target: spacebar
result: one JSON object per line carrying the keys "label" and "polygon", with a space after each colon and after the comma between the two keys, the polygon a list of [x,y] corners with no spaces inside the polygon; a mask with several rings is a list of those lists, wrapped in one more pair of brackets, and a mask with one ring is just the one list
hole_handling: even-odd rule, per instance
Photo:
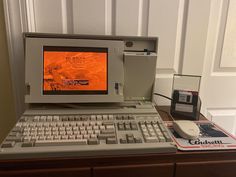
{"label": "spacebar", "polygon": [[35,142],[35,146],[58,146],[73,145],[85,145],[87,144],[87,140],[85,139],[78,139],[80,140],[76,139],[78,140],[49,140],[37,141]]}

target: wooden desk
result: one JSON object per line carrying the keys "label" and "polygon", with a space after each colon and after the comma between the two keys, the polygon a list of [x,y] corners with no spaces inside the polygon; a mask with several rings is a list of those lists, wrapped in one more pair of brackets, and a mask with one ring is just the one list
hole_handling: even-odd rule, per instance
{"label": "wooden desk", "polygon": [[[183,152],[160,154],[153,154],[121,156],[86,157],[80,158],[77,157],[73,158],[52,158],[44,159],[10,160],[0,160],[0,177],[60,177],[66,176],[67,177],[141,177],[236,177],[236,150],[230,150],[228,151],[212,151],[190,152]],[[169,119],[166,113],[159,111],[164,120],[168,120]],[[205,119],[203,116],[201,119]]]}

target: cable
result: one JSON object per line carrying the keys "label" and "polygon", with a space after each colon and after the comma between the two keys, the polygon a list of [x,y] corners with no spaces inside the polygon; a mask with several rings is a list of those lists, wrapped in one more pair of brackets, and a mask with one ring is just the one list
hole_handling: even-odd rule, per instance
{"label": "cable", "polygon": [[157,95],[163,97],[167,99],[172,100],[172,98],[166,96],[158,93],[154,93],[154,95]]}

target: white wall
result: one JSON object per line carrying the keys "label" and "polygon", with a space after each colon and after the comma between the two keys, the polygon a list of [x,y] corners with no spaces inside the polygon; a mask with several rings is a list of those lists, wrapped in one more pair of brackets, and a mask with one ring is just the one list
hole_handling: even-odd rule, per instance
{"label": "white wall", "polygon": [[[12,77],[14,81],[13,86],[16,96],[15,100],[17,107],[17,115],[19,116],[24,109],[24,69],[22,39],[21,32],[27,31],[34,32],[42,32],[65,33],[119,35],[152,36],[159,36],[158,56],[156,82],[156,91],[171,97],[172,79],[173,73],[202,75],[201,94],[203,102],[203,107],[202,112],[206,115],[210,115],[209,110],[214,109],[222,110],[232,108],[236,108],[236,96],[233,91],[236,87],[235,83],[227,93],[227,89],[217,86],[219,82],[229,87],[235,79],[235,61],[233,49],[227,50],[228,46],[234,41],[229,41],[234,34],[233,28],[225,26],[234,25],[235,9],[234,0],[128,0],[100,0],[98,1],[90,0],[4,0],[7,25],[9,47],[11,56],[10,62],[13,73]],[[158,104],[170,104],[167,100],[161,98],[157,98]],[[225,19],[222,21],[222,17],[230,17]],[[218,95],[223,90],[224,94]],[[224,36],[228,42],[224,42]],[[215,73],[218,77],[212,77]],[[233,94],[233,98],[229,96]],[[231,77],[224,77],[227,75]]]}

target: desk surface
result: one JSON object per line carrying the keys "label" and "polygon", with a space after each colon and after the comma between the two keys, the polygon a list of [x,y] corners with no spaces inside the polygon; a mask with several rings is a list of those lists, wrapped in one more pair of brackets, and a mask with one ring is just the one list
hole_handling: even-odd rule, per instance
{"label": "desk surface", "polygon": [[[197,176],[206,177],[210,176],[215,177],[236,177],[235,167],[236,169],[236,150],[228,150],[226,151],[206,151],[184,152],[179,151],[175,153],[155,154],[132,155],[95,157],[55,158],[33,159],[4,160],[0,160],[0,176],[31,176],[51,176],[55,177],[64,176],[70,177],[71,176],[90,177],[94,176],[99,177],[141,177],[145,176],[146,177],[193,177]],[[164,120],[170,120],[167,114],[162,111],[158,111]],[[167,111],[169,107],[160,107],[157,109]],[[202,116],[201,115],[202,120],[207,119]]]}

